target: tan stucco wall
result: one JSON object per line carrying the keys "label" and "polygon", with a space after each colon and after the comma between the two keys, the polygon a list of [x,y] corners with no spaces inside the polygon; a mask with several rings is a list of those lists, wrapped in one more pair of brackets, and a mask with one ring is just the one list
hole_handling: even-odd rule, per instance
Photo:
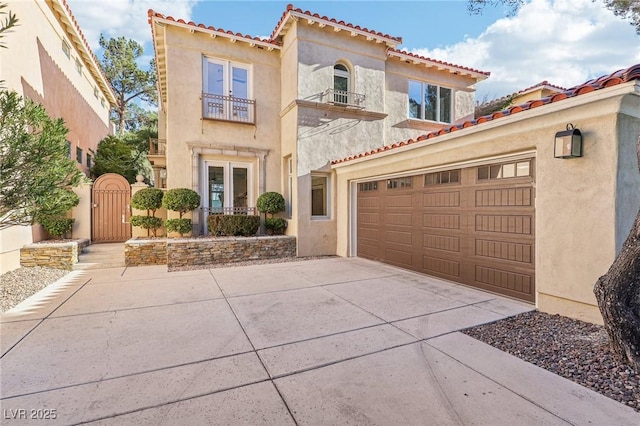
{"label": "tan stucco wall", "polygon": [[[264,181],[264,191],[281,191],[280,166],[280,122],[278,113],[280,104],[280,65],[278,52],[260,49],[241,42],[233,43],[224,37],[213,38],[206,34],[192,33],[185,29],[166,26],[168,92],[165,107],[166,114],[160,114],[160,136],[165,135],[167,142],[167,188],[185,187],[193,189],[202,194],[207,186],[201,183],[201,169],[204,160],[250,162],[254,164],[253,173],[253,200],[248,200],[253,207],[260,191],[258,184],[261,175]],[[256,100],[256,125],[203,120],[201,97],[203,86],[203,56],[243,63],[251,66],[250,97]],[[266,157],[264,164],[259,164],[259,156]]]}
{"label": "tan stucco wall", "polygon": [[[467,119],[473,114],[473,79],[414,64],[409,64],[387,57],[385,45],[369,41],[362,37],[353,37],[346,31],[337,32],[301,21],[296,21],[287,30],[282,51],[283,94],[282,129],[282,155],[292,154],[297,172],[293,216],[286,234],[298,235],[298,256],[335,254],[337,235],[336,225],[338,217],[333,195],[337,188],[335,181],[331,180],[329,211],[329,218],[311,218],[311,172],[328,172],[330,161],[410,138],[415,138],[426,131],[442,128],[442,124],[407,120],[408,102],[408,77],[454,88],[456,117]],[[322,93],[333,86],[333,67],[338,62],[346,63],[351,70],[351,91],[366,95],[365,111],[326,108]],[[295,99],[321,104],[296,104]],[[297,93],[291,92],[292,80],[297,86]]]}
{"label": "tan stucco wall", "polygon": [[[353,207],[350,203],[348,189],[351,181],[397,173],[414,171],[528,152],[536,158],[536,285],[539,309],[557,311],[558,300],[565,299],[575,302],[563,304],[564,314],[596,322],[599,316],[592,290],[597,278],[606,272],[620,246],[620,235],[627,232],[640,206],[640,178],[633,155],[640,124],[640,90],[631,83],[592,93],[507,117],[403,148],[372,156],[363,161],[355,161],[336,166],[337,180],[337,255],[350,255],[350,231],[349,216]],[[584,138],[584,154],[582,158],[563,160],[553,158],[553,143],[555,133],[564,129],[569,121],[581,130]],[[629,115],[619,115],[620,106]]]}

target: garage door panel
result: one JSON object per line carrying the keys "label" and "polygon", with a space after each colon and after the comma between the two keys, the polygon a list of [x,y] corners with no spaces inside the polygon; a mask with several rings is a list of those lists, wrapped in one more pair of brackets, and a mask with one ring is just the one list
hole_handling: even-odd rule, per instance
{"label": "garage door panel", "polygon": [[460,238],[455,236],[442,235],[438,235],[430,233],[424,233],[422,247],[428,249],[432,249],[453,252],[460,253]]}
{"label": "garage door panel", "polygon": [[450,192],[423,193],[422,200],[422,206],[426,208],[441,208],[460,207],[460,191],[452,191]]}
{"label": "garage door panel", "polygon": [[425,255],[422,256],[422,268],[424,272],[441,277],[457,280],[460,278],[460,261]]}
{"label": "garage door panel", "polygon": [[406,231],[386,230],[385,235],[385,241],[391,243],[406,245],[410,247],[413,245],[413,236],[414,234],[410,231]]}
{"label": "garage door panel", "polygon": [[406,194],[390,195],[385,196],[385,208],[389,209],[400,208],[409,208],[413,207],[413,195],[410,193],[404,193]]}
{"label": "garage door panel", "polygon": [[483,189],[475,190],[475,207],[494,207],[498,206],[502,207],[511,206],[532,206],[532,188],[528,187],[511,187],[509,188]]}
{"label": "garage door panel", "polygon": [[478,232],[488,232],[510,234],[517,234],[532,235],[533,227],[532,228],[533,218],[529,215],[483,214],[479,214],[475,216],[475,230]]}
{"label": "garage door panel", "polygon": [[408,250],[396,249],[389,247],[384,250],[384,256],[385,262],[411,269],[413,268],[414,263],[413,259],[414,255],[412,250]]}
{"label": "garage door panel", "polygon": [[398,213],[386,212],[384,216],[384,224],[388,226],[395,226],[411,228],[413,225],[413,221],[414,215],[411,213]]}
{"label": "garage door panel", "polygon": [[528,243],[522,243],[492,240],[476,239],[475,242],[475,255],[477,256],[502,260],[518,262],[533,265],[533,245]]}
{"label": "garage door panel", "polygon": [[442,214],[424,213],[423,216],[422,224],[424,228],[447,229],[460,229],[460,214]]}
{"label": "garage door panel", "polygon": [[476,265],[475,272],[475,281],[481,287],[489,290],[506,294],[526,300],[530,301],[534,301],[533,286],[533,276],[529,274],[525,274],[502,270],[494,268]]}

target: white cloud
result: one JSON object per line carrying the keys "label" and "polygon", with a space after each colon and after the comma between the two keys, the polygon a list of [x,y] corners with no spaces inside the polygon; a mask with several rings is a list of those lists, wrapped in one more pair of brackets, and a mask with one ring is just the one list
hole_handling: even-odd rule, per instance
{"label": "white cloud", "polygon": [[124,37],[135,40],[145,47],[145,54],[150,47],[151,37],[151,29],[149,25],[147,12],[149,9],[189,21],[191,17],[191,12],[196,0],[67,0],[67,1],[91,48],[95,51],[99,50],[99,38],[101,33],[108,37]]}
{"label": "white cloud", "polygon": [[546,80],[553,84],[565,87],[571,87],[591,79],[640,62],[640,37],[636,35],[632,26],[603,7],[602,3],[589,0],[533,0],[523,6],[516,16],[499,20],[492,24],[478,38],[467,38],[462,42],[439,49],[415,49],[410,52],[436,59],[491,72],[490,78],[478,84],[477,100],[486,96],[490,99],[510,94]]}

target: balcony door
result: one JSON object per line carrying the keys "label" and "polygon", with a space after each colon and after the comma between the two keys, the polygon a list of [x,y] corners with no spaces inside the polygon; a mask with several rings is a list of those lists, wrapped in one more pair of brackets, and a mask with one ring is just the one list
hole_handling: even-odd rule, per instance
{"label": "balcony door", "polygon": [[206,118],[212,118],[235,121],[240,120],[244,121],[248,119],[251,112],[247,103],[250,97],[250,70],[248,66],[227,61],[219,60],[205,57],[203,65],[203,109]]}
{"label": "balcony door", "polygon": [[242,214],[253,213],[253,209],[252,202],[253,198],[252,189],[252,164],[248,163],[222,162],[206,161],[204,169],[205,175],[203,180],[207,186],[204,192],[204,203],[208,208],[210,214]]}

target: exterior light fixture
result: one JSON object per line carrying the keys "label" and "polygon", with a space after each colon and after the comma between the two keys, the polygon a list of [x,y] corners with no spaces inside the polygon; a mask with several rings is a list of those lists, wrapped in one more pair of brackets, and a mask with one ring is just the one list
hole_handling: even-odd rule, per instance
{"label": "exterior light fixture", "polygon": [[558,132],[555,134],[554,155],[555,158],[563,158],[582,157],[582,136],[579,129],[574,128],[573,124],[568,123],[565,131]]}

